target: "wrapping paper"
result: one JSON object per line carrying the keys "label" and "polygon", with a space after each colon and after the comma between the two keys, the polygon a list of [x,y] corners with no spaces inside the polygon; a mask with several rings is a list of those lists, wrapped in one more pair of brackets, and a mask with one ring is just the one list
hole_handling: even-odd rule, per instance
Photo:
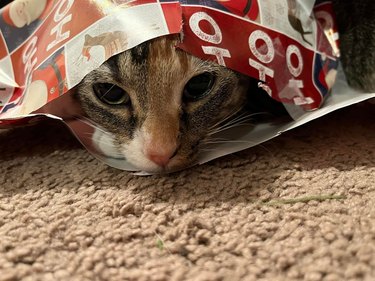
{"label": "wrapping paper", "polygon": [[38,118],[48,117],[65,121],[80,140],[94,155],[114,167],[127,170],[138,170],[121,157],[113,157],[106,151],[106,147],[99,147],[94,140],[83,137],[88,133],[100,137],[105,131],[94,129],[90,121],[76,116],[80,109],[69,94],[85,75],[99,66],[110,57],[156,37],[177,33],[183,34],[183,40],[177,47],[198,57],[213,61],[259,80],[259,86],[272,98],[283,103],[293,120],[260,124],[255,127],[241,127],[223,134],[238,142],[219,146],[211,153],[201,154],[198,163],[202,163],[220,156],[250,147],[278,135],[282,132],[319,117],[335,109],[370,98],[375,95],[361,93],[349,88],[339,67],[339,39],[330,1],[298,0],[183,0],[179,1],[125,0],[16,0],[0,11],[0,128],[33,122]]}

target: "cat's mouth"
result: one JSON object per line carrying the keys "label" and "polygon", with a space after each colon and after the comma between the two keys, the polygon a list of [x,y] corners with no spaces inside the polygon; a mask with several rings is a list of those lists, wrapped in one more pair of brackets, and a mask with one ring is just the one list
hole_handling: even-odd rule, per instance
{"label": "cat's mouth", "polygon": [[127,156],[127,161],[134,166],[140,170],[148,173],[155,174],[153,173],[162,174],[166,174],[180,171],[194,165],[194,162],[197,158],[197,151],[192,151],[188,153],[184,153],[180,146],[170,155],[148,156],[144,154],[144,149],[143,149],[137,153],[128,153],[128,149],[122,153]]}

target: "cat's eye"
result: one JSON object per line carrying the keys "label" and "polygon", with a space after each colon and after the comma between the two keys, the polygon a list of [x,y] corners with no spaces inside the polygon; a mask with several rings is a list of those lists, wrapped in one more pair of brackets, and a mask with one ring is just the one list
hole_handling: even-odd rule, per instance
{"label": "cat's eye", "polygon": [[98,83],[93,85],[93,89],[95,94],[98,98],[98,99],[107,104],[112,105],[128,104],[130,102],[130,98],[128,94],[121,88],[113,84],[107,83]]}
{"label": "cat's eye", "polygon": [[184,98],[186,99],[195,101],[203,98],[209,94],[214,84],[215,80],[215,75],[211,73],[207,72],[203,73],[193,77],[189,80],[185,86],[184,91]]}

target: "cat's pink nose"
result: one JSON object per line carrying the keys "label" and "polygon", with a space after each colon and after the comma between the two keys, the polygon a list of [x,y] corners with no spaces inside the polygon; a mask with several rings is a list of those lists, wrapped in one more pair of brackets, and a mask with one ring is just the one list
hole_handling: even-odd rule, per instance
{"label": "cat's pink nose", "polygon": [[159,166],[163,167],[168,166],[166,165],[170,162],[171,156],[172,155],[166,154],[149,154],[148,157],[151,161],[155,163]]}
{"label": "cat's pink nose", "polygon": [[177,143],[174,138],[169,139],[167,138],[162,138],[162,139],[155,137],[150,137],[145,139],[143,152],[146,157],[147,158],[159,166],[164,168],[168,165],[171,160],[177,153],[178,147]]}
{"label": "cat's pink nose", "polygon": [[175,156],[176,152],[176,146],[172,145],[168,146],[160,146],[151,145],[146,148],[146,149],[145,153],[147,158],[158,165],[159,166],[163,167],[167,166],[171,159]]}

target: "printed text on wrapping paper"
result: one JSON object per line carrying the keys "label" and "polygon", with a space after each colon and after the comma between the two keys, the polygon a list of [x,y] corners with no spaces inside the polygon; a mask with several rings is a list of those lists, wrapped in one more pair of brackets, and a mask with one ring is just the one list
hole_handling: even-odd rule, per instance
{"label": "printed text on wrapping paper", "polygon": [[[196,12],[189,18],[189,26],[195,35],[202,40],[208,43],[214,44],[214,46],[201,46],[202,50],[205,54],[215,56],[218,63],[226,67],[225,58],[231,58],[231,51],[217,46],[222,42],[222,33],[220,28],[216,21],[211,16],[204,12]],[[255,69],[259,72],[259,80],[267,83],[267,76],[274,79],[274,70],[266,66],[268,64],[272,62],[275,56],[275,49],[272,40],[268,34],[261,30],[255,30],[249,35],[248,40],[249,48],[254,57],[258,60],[249,57],[249,66]],[[304,64],[302,55],[300,50],[295,44],[291,44],[287,47],[285,56],[288,69],[290,73],[295,79],[289,79],[289,86],[292,88],[303,88],[303,81],[297,79],[303,70]],[[201,21],[205,21],[210,24],[214,33],[212,34],[208,34],[200,28]],[[264,90],[266,90],[269,95],[272,96],[272,90],[267,85],[263,85]],[[262,41],[263,44],[257,44],[258,41]],[[292,56],[294,57],[293,62],[292,64]]]}
{"label": "printed text on wrapping paper", "polygon": [[[59,3],[53,16],[53,20],[56,25],[51,29],[50,34],[51,36],[55,36],[52,42],[46,46],[46,51],[49,51],[64,40],[68,39],[70,35],[70,31],[68,30],[63,31],[64,25],[72,20],[72,15],[73,14],[69,13],[72,6],[75,0],[64,0]],[[24,72],[27,78],[31,73],[38,61],[35,55],[37,48],[38,37],[34,36],[29,42],[25,48],[23,53],[22,58],[24,65]]]}

